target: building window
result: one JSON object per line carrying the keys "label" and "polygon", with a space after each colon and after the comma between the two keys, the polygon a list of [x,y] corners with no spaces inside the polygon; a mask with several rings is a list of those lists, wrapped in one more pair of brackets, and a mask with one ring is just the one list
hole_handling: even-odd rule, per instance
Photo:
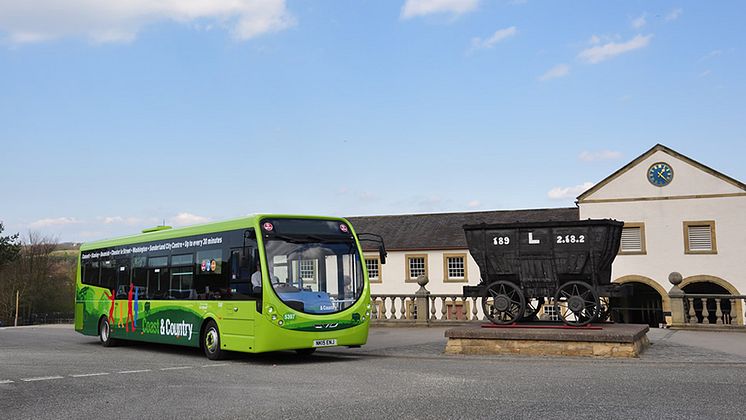
{"label": "building window", "polygon": [[424,254],[420,255],[405,255],[406,265],[406,282],[416,282],[418,277],[422,275],[426,276],[428,275],[427,264],[427,255]]}
{"label": "building window", "polygon": [[544,315],[540,318],[543,320],[560,321],[560,317],[559,308],[552,304],[543,305],[542,310]]}
{"label": "building window", "polygon": [[305,282],[315,283],[317,276],[317,260],[301,260],[299,266],[299,273],[301,278]]}
{"label": "building window", "polygon": [[365,262],[368,273],[369,281],[372,283],[381,283],[380,261],[380,257],[365,257]]}
{"label": "building window", "polygon": [[468,281],[467,276],[467,258],[465,253],[460,254],[444,254],[444,281],[464,282]]}
{"label": "building window", "polygon": [[625,223],[623,229],[622,228],[621,242],[619,253],[623,255],[639,255],[646,254],[645,233],[645,228],[644,223]]}
{"label": "building window", "polygon": [[684,232],[685,254],[717,254],[716,235],[715,221],[697,221],[695,222],[684,222]]}

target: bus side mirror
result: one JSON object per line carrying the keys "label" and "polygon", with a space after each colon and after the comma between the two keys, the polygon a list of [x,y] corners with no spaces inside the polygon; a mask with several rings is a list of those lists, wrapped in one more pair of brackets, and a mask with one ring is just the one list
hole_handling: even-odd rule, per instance
{"label": "bus side mirror", "polygon": [[385,264],[386,262],[387,253],[383,244],[382,243],[379,247],[379,252],[380,262],[381,264]]}

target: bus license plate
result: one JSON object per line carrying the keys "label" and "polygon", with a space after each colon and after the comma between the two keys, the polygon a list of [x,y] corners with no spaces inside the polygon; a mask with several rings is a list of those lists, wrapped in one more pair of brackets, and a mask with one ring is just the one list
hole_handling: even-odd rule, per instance
{"label": "bus license plate", "polygon": [[336,346],[337,344],[337,340],[335,339],[322,339],[320,340],[314,340],[313,348],[314,347],[323,347]]}

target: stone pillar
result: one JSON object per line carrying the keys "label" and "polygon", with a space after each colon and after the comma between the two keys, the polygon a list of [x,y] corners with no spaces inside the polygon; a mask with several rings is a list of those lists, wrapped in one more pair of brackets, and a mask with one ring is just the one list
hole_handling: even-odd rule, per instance
{"label": "stone pillar", "polygon": [[430,292],[425,287],[429,280],[426,275],[422,275],[417,278],[417,282],[420,287],[415,294],[415,305],[417,309],[417,314],[415,323],[419,326],[427,326],[429,323],[429,298]]}
{"label": "stone pillar", "polygon": [[684,302],[685,293],[677,286],[682,282],[683,278],[681,274],[677,272],[672,272],[669,276],[669,281],[673,286],[668,293],[670,299],[671,311],[671,327],[681,327],[685,326],[687,321]]}

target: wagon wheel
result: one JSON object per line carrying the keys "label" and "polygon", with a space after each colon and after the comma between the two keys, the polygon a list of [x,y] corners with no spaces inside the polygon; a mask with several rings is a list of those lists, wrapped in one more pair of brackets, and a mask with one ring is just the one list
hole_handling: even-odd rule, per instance
{"label": "wagon wheel", "polygon": [[482,304],[484,312],[491,322],[499,325],[510,324],[520,319],[526,311],[525,304],[525,298],[521,290],[513,283],[506,281],[496,281],[487,286],[482,297]]}
{"label": "wagon wheel", "polygon": [[534,298],[526,296],[525,301],[525,310],[521,320],[530,320],[535,317],[540,310],[544,303],[544,297]]}
{"label": "wagon wheel", "polygon": [[559,287],[555,296],[555,304],[558,313],[565,324],[573,326],[581,326],[586,325],[595,320],[599,312],[600,307],[599,298],[592,286],[587,283],[580,281],[572,281],[566,283]]}

